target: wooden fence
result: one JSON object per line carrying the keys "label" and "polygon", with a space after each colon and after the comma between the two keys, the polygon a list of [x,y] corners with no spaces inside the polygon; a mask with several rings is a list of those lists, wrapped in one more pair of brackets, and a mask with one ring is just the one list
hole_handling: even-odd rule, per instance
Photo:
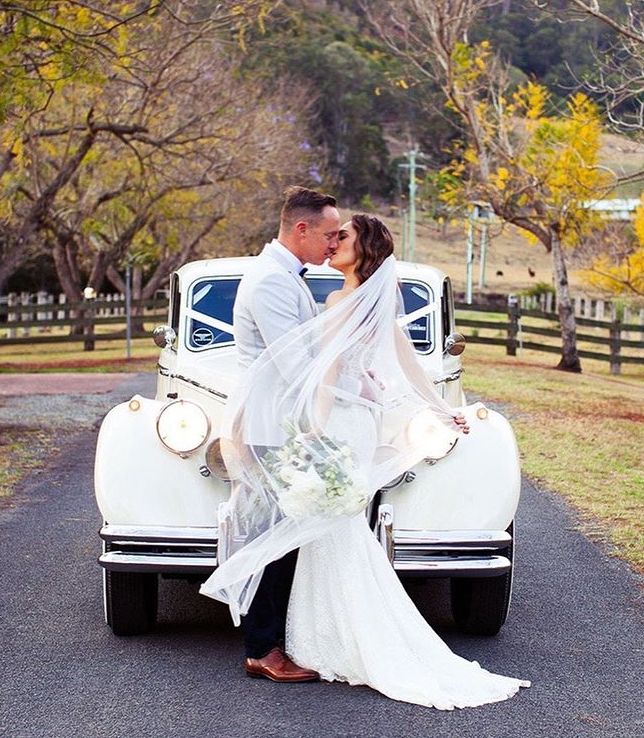
{"label": "wooden fence", "polygon": [[[474,319],[457,315],[457,327],[470,342],[505,346],[507,355],[516,355],[518,350],[525,349],[559,354],[561,350],[561,336],[558,314],[542,310],[521,308],[519,299],[509,299],[507,308],[461,303],[456,303],[456,310],[465,313],[486,313],[486,319]],[[623,363],[644,364],[644,323],[626,323],[618,319],[607,321],[576,316],[578,353],[580,357],[609,362],[611,374],[619,374]],[[593,349],[606,347],[606,352]]]}
{"label": "wooden fence", "polygon": [[[95,342],[124,339],[126,335],[126,304],[122,296],[115,295],[76,303],[61,303],[44,302],[21,304],[0,304],[0,346],[27,344],[85,342],[85,349],[92,350]],[[143,327],[144,323],[167,321],[168,299],[131,300],[131,338],[149,337],[151,332]],[[119,326],[119,330],[104,332],[96,329],[103,326]]]}
{"label": "wooden fence", "polygon": [[[89,351],[97,341],[125,340],[125,300],[120,296],[101,297],[75,304],[46,302],[23,304],[0,305],[0,346],[57,343],[83,342]],[[522,348],[560,354],[561,342],[558,315],[547,310],[522,307],[519,299],[510,299],[507,307],[479,304],[457,303],[457,326],[470,342],[505,346],[507,355],[516,355]],[[618,374],[623,364],[644,364],[644,322],[628,322],[619,319],[605,320],[579,316],[575,318],[578,326],[577,336],[579,357],[609,362],[611,373]],[[150,328],[167,320],[167,298],[152,300],[132,300],[132,338],[150,338]],[[119,327],[118,331],[100,330],[104,326]],[[608,311],[605,305],[601,310]]]}
{"label": "wooden fence", "polygon": [[[601,321],[612,321],[618,318],[625,324],[644,324],[644,308],[637,308],[625,306],[617,302],[579,294],[572,297],[574,316]],[[518,297],[521,310],[535,310],[552,314],[557,314],[557,302],[555,292],[548,292],[538,295],[522,295]]]}

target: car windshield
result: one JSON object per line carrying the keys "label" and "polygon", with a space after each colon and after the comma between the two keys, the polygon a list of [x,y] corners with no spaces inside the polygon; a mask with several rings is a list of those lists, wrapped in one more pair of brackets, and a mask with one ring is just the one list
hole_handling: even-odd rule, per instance
{"label": "car windshield", "polygon": [[[233,307],[240,276],[220,278],[209,278],[196,281],[189,290],[188,309],[185,319],[186,333],[186,346],[193,351],[201,351],[216,346],[232,345],[234,341],[232,330]],[[403,280],[400,286],[403,297],[405,315],[416,314],[406,325],[417,352],[425,354],[429,353],[434,349],[434,311],[422,312],[434,303],[433,293],[427,285],[420,282]],[[306,281],[319,307],[323,308],[329,293],[342,287],[343,279],[333,276],[307,276]]]}

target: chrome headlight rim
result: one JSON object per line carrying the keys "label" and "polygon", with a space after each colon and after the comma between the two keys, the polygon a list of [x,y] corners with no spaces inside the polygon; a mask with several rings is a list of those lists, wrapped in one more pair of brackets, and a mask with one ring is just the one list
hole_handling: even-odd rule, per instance
{"label": "chrome headlight rim", "polygon": [[[156,420],[156,430],[158,438],[164,447],[169,451],[174,454],[184,458],[194,453],[204,446],[210,437],[211,429],[211,423],[210,419],[203,408],[197,403],[193,401],[185,399],[175,399],[165,405],[160,411]],[[167,441],[162,435],[161,424],[168,411],[172,412],[172,407],[189,407],[197,409],[200,413],[205,425],[205,433],[203,433],[201,439],[194,444],[187,447],[178,448]]]}
{"label": "chrome headlight rim", "polygon": [[205,465],[211,475],[224,482],[231,482],[231,475],[226,466],[221,448],[222,439],[219,436],[208,443],[205,450]]}

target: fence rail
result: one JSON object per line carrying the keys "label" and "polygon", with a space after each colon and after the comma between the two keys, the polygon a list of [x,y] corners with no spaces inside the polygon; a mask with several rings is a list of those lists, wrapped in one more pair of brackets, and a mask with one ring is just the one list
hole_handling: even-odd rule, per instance
{"label": "fence rail", "polygon": [[[126,303],[119,295],[109,299],[89,300],[77,303],[0,304],[0,346],[84,342],[87,350],[93,349],[95,342],[120,340],[126,338]],[[144,323],[165,321],[167,315],[168,299],[130,300],[130,339],[149,337],[149,331],[140,329]],[[98,333],[96,327],[122,325],[121,331]],[[57,332],[66,327],[70,329],[66,335]]]}
{"label": "fence rail", "polygon": [[[471,328],[471,331],[461,331],[469,342],[505,346],[507,355],[516,355],[517,351],[523,349],[553,353],[561,353],[561,335],[558,315],[541,309],[523,308],[516,299],[509,299],[507,309],[479,304],[455,303],[456,310],[467,315],[471,313],[485,313],[494,317],[489,320],[472,319],[468,317],[456,317],[457,329]],[[592,332],[577,332],[578,353],[580,357],[609,362],[611,374],[620,374],[622,364],[644,364],[644,325],[640,323],[625,323],[616,318],[609,321],[576,316],[577,326],[596,330]],[[606,346],[607,352],[591,350],[584,345]],[[556,343],[540,342],[531,337],[553,338]],[[481,335],[481,331],[493,332],[498,335]],[[640,340],[631,339],[632,334],[640,335]],[[536,320],[552,325],[535,325]]]}
{"label": "fence rail", "polygon": [[[102,332],[95,330],[103,326],[125,326],[125,301],[117,295],[79,303],[60,303],[0,304],[0,346],[84,342],[86,350],[93,348],[95,342],[125,340],[126,330]],[[522,307],[516,299],[509,299],[507,308],[495,305],[456,303],[458,329],[462,331],[469,342],[505,346],[507,355],[514,355],[522,349],[554,353],[561,352],[559,321],[558,314],[530,306]],[[644,364],[644,324],[579,316],[576,320],[578,326],[585,329],[577,334],[579,357],[608,361],[612,373],[618,374],[622,364]],[[168,303],[167,299],[131,300],[131,339],[150,337],[150,330],[141,330],[144,324],[162,322],[166,319]],[[66,335],[59,332],[64,328],[70,329]],[[606,347],[606,351],[596,351],[597,347]],[[637,314],[633,312],[632,317],[637,319]]]}

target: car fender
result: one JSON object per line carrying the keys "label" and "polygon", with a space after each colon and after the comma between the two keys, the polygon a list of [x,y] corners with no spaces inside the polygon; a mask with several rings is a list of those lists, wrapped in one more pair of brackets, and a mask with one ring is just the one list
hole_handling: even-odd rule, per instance
{"label": "car fender", "polygon": [[521,483],[519,454],[514,434],[508,421],[500,414],[477,402],[462,410],[470,426],[470,433],[459,437],[457,444],[447,456],[435,462],[422,461],[413,468],[414,478],[383,494],[383,501],[394,505],[395,528],[440,530],[461,529],[506,529],[514,518],[518,503]]}
{"label": "car fender", "polygon": [[[117,405],[104,418],[98,437],[95,464],[95,490],[97,502],[104,520],[112,524],[171,526],[213,526],[217,524],[217,507],[229,497],[229,485],[213,476],[205,477],[199,471],[205,463],[205,449],[207,444],[186,458],[182,458],[164,447],[157,436],[156,423],[159,413],[167,402],[149,399],[136,395],[130,401]],[[214,419],[210,438],[216,438],[217,424]]]}

